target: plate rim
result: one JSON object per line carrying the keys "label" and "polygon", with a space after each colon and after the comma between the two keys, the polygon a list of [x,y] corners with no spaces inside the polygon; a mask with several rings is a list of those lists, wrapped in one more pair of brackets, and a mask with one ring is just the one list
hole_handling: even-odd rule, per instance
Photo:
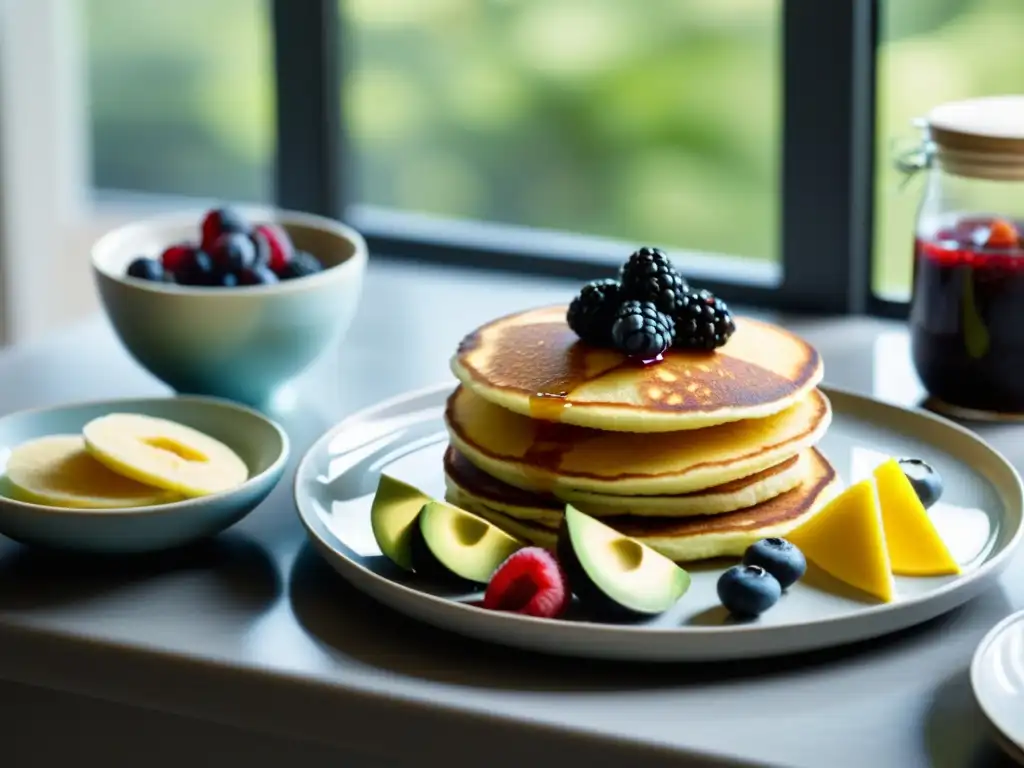
{"label": "plate rim", "polygon": [[[1010,473],[1020,507],[1017,511],[1015,529],[1000,551],[972,571],[930,592],[894,603],[867,605],[856,613],[828,617],[810,624],[759,625],[755,623],[730,626],[725,632],[720,626],[657,626],[603,623],[589,620],[570,621],[535,617],[503,612],[486,611],[487,620],[494,623],[498,634],[504,628],[521,628],[528,632],[568,631],[624,639],[656,635],[662,637],[682,636],[699,637],[750,635],[772,638],[794,632],[802,627],[831,628],[913,610],[970,589],[997,577],[1006,566],[1024,537],[1024,484],[1018,471],[1001,452],[975,433],[951,420],[918,407],[898,405],[842,387],[821,384],[817,387],[831,398],[833,394],[874,407],[904,412],[952,429],[978,448],[987,452]],[[300,486],[309,474],[315,454],[341,432],[405,402],[455,389],[458,381],[445,381],[403,392],[352,412],[320,435],[303,454],[293,477],[293,498],[298,516],[308,536],[317,542],[320,556],[329,559],[322,549],[326,549],[347,568],[407,599],[419,600],[453,616],[465,616],[469,622],[481,620],[482,608],[425,592],[382,576],[339,551],[330,539],[338,540],[306,505]],[[853,640],[815,644],[809,647],[833,647],[887,634],[928,619],[920,619],[895,629],[858,634]],[[963,600],[930,616],[940,615],[974,597],[976,591]],[[446,621],[434,624],[450,631],[465,634]],[[523,647],[536,647],[535,643],[507,643]],[[727,654],[716,658],[737,658],[743,654]],[[798,651],[781,651],[763,655],[779,655]],[[352,584],[352,579],[339,571],[340,575]],[[372,599],[383,602],[378,596],[370,593]],[[337,571],[335,562],[328,562]]]}
{"label": "plate rim", "polygon": [[979,642],[972,656],[969,671],[970,684],[974,698],[990,725],[998,731],[1000,735],[1020,750],[1024,752],[1024,741],[1020,741],[1012,736],[998,718],[994,717],[992,711],[980,694],[979,677],[984,658],[997,638],[1009,627],[1024,620],[1024,608],[1010,613],[990,628]]}

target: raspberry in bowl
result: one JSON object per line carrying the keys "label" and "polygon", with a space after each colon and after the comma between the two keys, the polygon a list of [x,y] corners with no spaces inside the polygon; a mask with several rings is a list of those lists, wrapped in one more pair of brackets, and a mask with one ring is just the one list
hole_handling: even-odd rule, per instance
{"label": "raspberry in bowl", "polygon": [[345,335],[358,305],[367,258],[366,242],[356,231],[334,220],[305,213],[225,207],[181,213],[136,222],[107,233],[92,248],[93,275],[104,308],[122,344],[145,369],[179,393],[218,396],[261,407]]}

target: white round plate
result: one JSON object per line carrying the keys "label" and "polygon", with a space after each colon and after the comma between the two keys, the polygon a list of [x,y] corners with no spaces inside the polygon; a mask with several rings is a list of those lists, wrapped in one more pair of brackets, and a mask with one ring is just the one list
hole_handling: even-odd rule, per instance
{"label": "white round plate", "polygon": [[983,713],[996,732],[996,740],[1004,750],[1020,764],[1024,764],[1024,610],[1007,617],[988,632],[975,651],[970,668],[971,685],[976,699]]}
{"label": "white round plate", "polygon": [[791,588],[778,604],[754,622],[735,623],[719,605],[715,584],[723,567],[693,567],[691,588],[672,610],[654,619],[633,625],[590,622],[576,606],[564,619],[548,620],[486,610],[471,604],[482,595],[447,592],[391,565],[376,546],[369,520],[371,500],[382,469],[440,499],[444,493],[442,458],[447,440],[442,418],[445,400],[455,386],[449,384],[406,394],[350,416],[319,439],[305,455],[295,477],[295,498],[300,517],[319,554],[357,588],[397,611],[441,628],[496,643],[563,655],[651,661],[720,660],[794,653],[880,636],[927,620],[960,605],[989,587],[1008,561],[1022,534],[1022,486],[1017,472],[999,453],[968,431],[941,417],[901,408],[847,392],[824,388],[833,405],[833,422],[820,447],[846,483],[869,476],[872,469],[889,455],[924,458],[940,472],[946,486],[942,500],[931,509],[932,517],[963,569],[961,576],[896,579],[898,597],[891,604],[870,604],[840,587],[827,590],[801,582]]}

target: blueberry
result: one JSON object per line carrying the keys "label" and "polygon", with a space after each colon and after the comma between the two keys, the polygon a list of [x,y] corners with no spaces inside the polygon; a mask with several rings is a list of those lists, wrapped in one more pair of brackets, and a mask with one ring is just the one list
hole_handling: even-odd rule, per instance
{"label": "blueberry", "polygon": [[736,565],[724,572],[717,582],[717,593],[722,605],[732,614],[739,617],[752,617],[757,616],[769,609],[778,601],[782,590],[778,581],[762,567],[755,565]]}
{"label": "blueberry", "polygon": [[233,272],[237,273],[252,268],[256,261],[256,248],[253,242],[246,234],[238,233],[228,233],[219,237],[215,242],[211,250],[211,255],[216,266],[221,272]]}
{"label": "blueberry", "polygon": [[907,477],[924,507],[929,508],[939,500],[943,491],[943,483],[941,477],[937,471],[923,460],[915,458],[905,458],[897,460]]}
{"label": "blueberry", "polygon": [[259,265],[239,272],[239,284],[244,285],[265,285],[279,283],[279,278],[272,272],[268,266]]}
{"label": "blueberry", "polygon": [[131,262],[127,269],[127,275],[133,278],[150,281],[163,282],[165,274],[162,264],[155,259],[144,257],[138,257]]}
{"label": "blueberry", "polygon": [[806,560],[802,552],[794,545],[785,539],[772,537],[760,540],[749,547],[744,554],[742,561],[743,565],[760,566],[777,580],[783,591],[799,580],[806,571]]}
{"label": "blueberry", "polygon": [[219,208],[215,212],[215,216],[217,217],[221,234],[230,233],[247,233],[251,230],[251,225],[241,213],[235,209],[229,206]]}
{"label": "blueberry", "polygon": [[218,276],[216,284],[221,287],[236,287],[239,283],[238,275],[229,272],[221,274]]}
{"label": "blueberry", "polygon": [[178,282],[183,285],[196,286],[208,286],[216,284],[216,270],[212,258],[205,252],[201,250],[194,250],[184,261],[177,273]]}

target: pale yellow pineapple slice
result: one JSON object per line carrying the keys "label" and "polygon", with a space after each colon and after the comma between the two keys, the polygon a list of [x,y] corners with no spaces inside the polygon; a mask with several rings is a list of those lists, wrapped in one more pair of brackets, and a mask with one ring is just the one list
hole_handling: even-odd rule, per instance
{"label": "pale yellow pineapple slice", "polygon": [[94,458],[86,449],[83,438],[79,435],[54,435],[31,440],[15,448],[8,459],[6,474],[19,499],[39,504],[70,508],[123,508],[161,504],[179,500],[181,496],[171,491],[147,485],[112,471]]}
{"label": "pale yellow pineapple slice", "polygon": [[193,428],[168,420],[138,414],[114,413],[92,420],[83,429],[83,436],[88,450],[97,460],[116,472],[143,483],[176,492],[189,497],[196,497],[225,491],[238,486],[248,479],[249,471],[243,460],[227,445]]}

